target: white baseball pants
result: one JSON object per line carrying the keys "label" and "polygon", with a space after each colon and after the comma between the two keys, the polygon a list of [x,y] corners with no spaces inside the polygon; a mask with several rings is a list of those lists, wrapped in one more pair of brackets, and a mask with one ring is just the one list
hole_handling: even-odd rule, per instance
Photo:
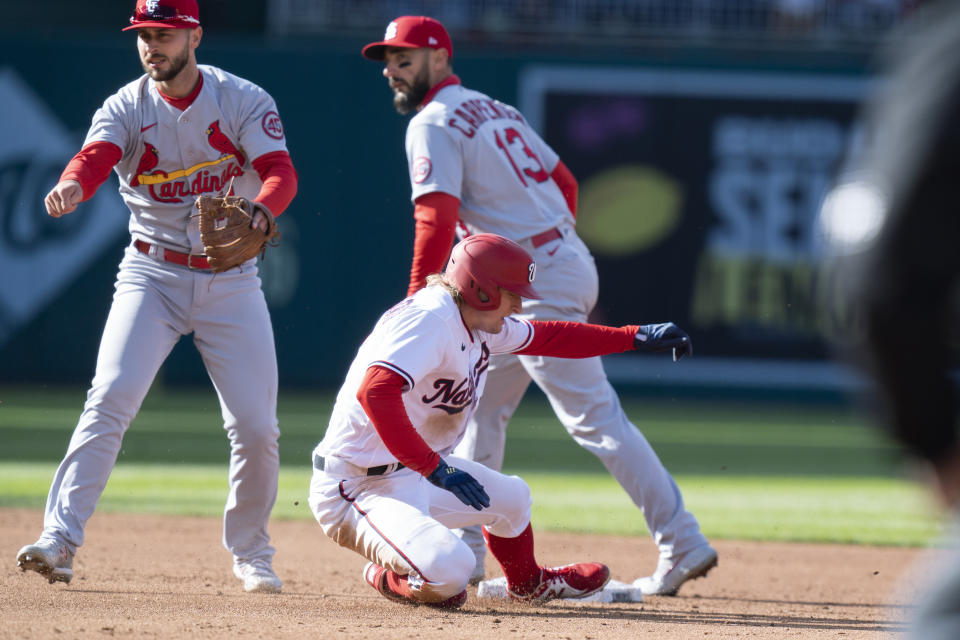
{"label": "white baseball pants", "polygon": [[339,544],[400,575],[407,575],[412,590],[420,594],[420,599],[427,602],[440,602],[465,590],[476,562],[473,552],[450,528],[482,525],[494,535],[510,538],[520,535],[530,522],[531,500],[529,488],[521,478],[502,474],[475,462],[449,456],[448,463],[471,474],[485,489],[490,499],[490,506],[480,511],[462,503],[453,493],[435,486],[418,473],[406,468],[379,476],[366,476],[361,469],[341,464],[321,470],[314,468],[310,489],[309,504],[324,533]]}
{"label": "white baseball pants", "polygon": [[229,490],[224,514],[223,543],[236,560],[268,559],[273,555],[266,524],[276,498],[279,465],[276,409],[278,377],[272,325],[255,266],[221,273],[199,272],[157,261],[128,247],[120,266],[113,301],[102,336],[95,373],[81,417],[50,488],[44,522],[44,535],[58,537],[75,548],[83,544],[85,523],[93,513],[120,451],[122,438],[138,410],[159,369],[181,336],[191,333],[221,402],[223,425],[230,441]]}
{"label": "white baseball pants", "polygon": [[[675,482],[643,435],[627,418],[598,358],[568,359],[531,356],[500,355],[492,357],[482,398],[467,427],[466,434],[454,453],[498,470],[502,467],[507,425],[532,379],[547,397],[557,417],[577,443],[598,457],[640,509],[662,557],[679,555],[707,543],[694,516],[685,509],[682,496]],[[598,279],[594,260],[571,226],[562,229],[564,238],[535,248],[528,242],[520,242],[533,256],[537,263],[537,275],[534,285],[543,300],[525,300],[522,316],[528,319],[585,322],[597,299]],[[666,321],[660,318],[634,319],[637,324]]]}

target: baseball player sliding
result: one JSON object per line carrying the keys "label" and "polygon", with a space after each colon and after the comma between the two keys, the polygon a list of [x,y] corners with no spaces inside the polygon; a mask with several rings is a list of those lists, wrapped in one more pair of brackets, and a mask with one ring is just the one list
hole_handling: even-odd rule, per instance
{"label": "baseball player sliding", "polygon": [[475,568],[475,553],[450,528],[482,525],[486,543],[505,574],[509,595],[516,600],[541,602],[557,598],[583,598],[602,589],[611,576],[608,567],[599,563],[577,563],[551,569],[536,562],[531,524],[531,494],[526,482],[451,453],[460,441],[484,391],[490,359],[497,354],[583,358],[641,348],[650,351],[673,351],[676,358],[691,352],[690,338],[672,323],[618,328],[562,321],[532,321],[511,317],[521,311],[523,299],[542,299],[533,286],[537,265],[524,247],[495,234],[475,234],[455,245],[445,272],[428,277],[428,285],[386,312],[360,347],[335,402],[326,434],[315,450],[309,503],[326,536],[369,559],[362,574],[368,583],[387,599],[457,609],[467,601],[466,587]]}
{"label": "baseball player sliding", "polygon": [[39,572],[52,581],[71,581],[74,553],[83,544],[85,524],[94,510],[116,460],[123,437],[164,360],[182,335],[192,334],[220,400],[225,429],[230,441],[229,494],[224,515],[223,544],[233,553],[235,573],[247,591],[280,592],[281,582],[274,572],[267,522],[276,497],[278,476],[277,368],[272,329],[254,258],[237,268],[214,274],[203,249],[193,206],[198,197],[228,190],[252,203],[252,226],[267,230],[266,216],[280,215],[296,193],[297,176],[285,146],[282,126],[273,99],[260,87],[212,66],[198,66],[194,55],[202,36],[196,0],[138,0],[131,23],[145,75],[121,88],[98,109],[81,151],[70,162],[45,201],[48,214],[56,218],[74,211],[115,171],[119,178],[121,196],[130,210],[131,241],[120,264],[114,298],[103,333],[93,382],[83,411],[48,495],[42,536],[18,552],[18,566]]}
{"label": "baseball player sliding", "polygon": [[[394,105],[401,114],[416,113],[407,127],[406,146],[416,226],[409,294],[423,288],[426,275],[440,270],[450,252],[458,222],[470,233],[493,232],[515,241],[532,253],[539,267],[538,290],[543,298],[525,300],[520,318],[584,322],[597,301],[598,286],[597,271],[591,254],[575,232],[578,187],[575,177],[516,109],[463,86],[452,70],[452,43],[443,25],[429,17],[403,16],[389,23],[384,39],[363,48],[363,56],[384,63],[383,74],[394,93]],[[705,539],[694,516],[685,509],[680,491],[652,448],[623,412],[598,358],[564,359],[508,349],[490,359],[486,396],[469,422],[457,455],[499,471],[503,460],[506,425],[533,379],[547,396],[558,418],[576,442],[598,457],[641,509],[659,550],[659,563],[653,575],[636,581],[643,594],[675,594],[685,581],[704,575],[717,564],[717,555]],[[483,578],[485,548],[477,526],[461,533],[477,554],[475,582]]]}

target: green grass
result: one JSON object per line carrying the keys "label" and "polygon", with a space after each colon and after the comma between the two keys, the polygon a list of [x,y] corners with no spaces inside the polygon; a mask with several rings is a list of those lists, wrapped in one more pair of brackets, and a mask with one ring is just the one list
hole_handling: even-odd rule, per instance
{"label": "green grass", "polygon": [[[651,442],[682,489],[688,508],[698,517],[706,534],[712,538],[924,545],[940,534],[941,522],[924,488],[908,479],[894,447],[854,415],[839,409],[653,401],[626,397],[623,406]],[[125,438],[121,455],[100,504],[100,510],[219,516],[226,496],[228,448],[213,390],[183,392],[153,389]],[[541,395],[530,394],[511,423],[504,470],[525,477],[534,492],[534,525],[539,529],[646,535],[642,515],[595,458],[577,446],[555,420]],[[83,390],[0,389],[0,506],[42,507],[51,478],[82,408]],[[309,454],[322,436],[332,402],[332,394],[286,393],[280,401],[281,447],[280,493],[274,518],[312,518],[306,501],[310,472]]]}
{"label": "green grass", "polygon": [[[754,476],[676,476],[688,509],[696,515],[708,537],[719,539],[745,539],[767,541],[796,541],[894,545],[925,545],[941,533],[942,527],[924,491],[914,484],[892,479],[870,478],[824,477],[766,478],[762,483]],[[534,523],[539,528],[617,534],[646,531],[642,517],[616,483],[606,476],[588,476],[582,480],[537,474],[524,474],[534,492]],[[571,505],[578,505],[575,510],[579,517],[571,518]]]}

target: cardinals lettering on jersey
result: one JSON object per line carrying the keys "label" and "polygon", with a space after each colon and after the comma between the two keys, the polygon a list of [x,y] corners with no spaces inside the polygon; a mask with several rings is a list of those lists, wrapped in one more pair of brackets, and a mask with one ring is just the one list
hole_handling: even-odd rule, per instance
{"label": "cardinals lettering on jersey", "polygon": [[221,193],[231,180],[244,174],[243,166],[246,162],[245,156],[221,129],[219,120],[215,120],[206,127],[205,132],[210,147],[221,153],[219,158],[195,164],[189,168],[168,172],[156,168],[161,161],[156,146],[144,140],[144,149],[139,160],[135,174],[129,184],[133,187],[147,184],[151,199],[159,202],[172,203],[183,202],[205,193]]}

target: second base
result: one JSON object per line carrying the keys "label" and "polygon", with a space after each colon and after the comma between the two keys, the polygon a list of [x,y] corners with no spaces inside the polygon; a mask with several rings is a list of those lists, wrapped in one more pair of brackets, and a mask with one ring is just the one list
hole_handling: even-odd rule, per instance
{"label": "second base", "polygon": [[[626,602],[642,602],[642,591],[631,584],[614,580],[610,580],[602,590],[584,598],[575,599],[582,602],[598,602],[603,603]],[[503,599],[509,599],[505,577],[500,577],[483,581],[478,584],[477,594],[478,598]]]}

